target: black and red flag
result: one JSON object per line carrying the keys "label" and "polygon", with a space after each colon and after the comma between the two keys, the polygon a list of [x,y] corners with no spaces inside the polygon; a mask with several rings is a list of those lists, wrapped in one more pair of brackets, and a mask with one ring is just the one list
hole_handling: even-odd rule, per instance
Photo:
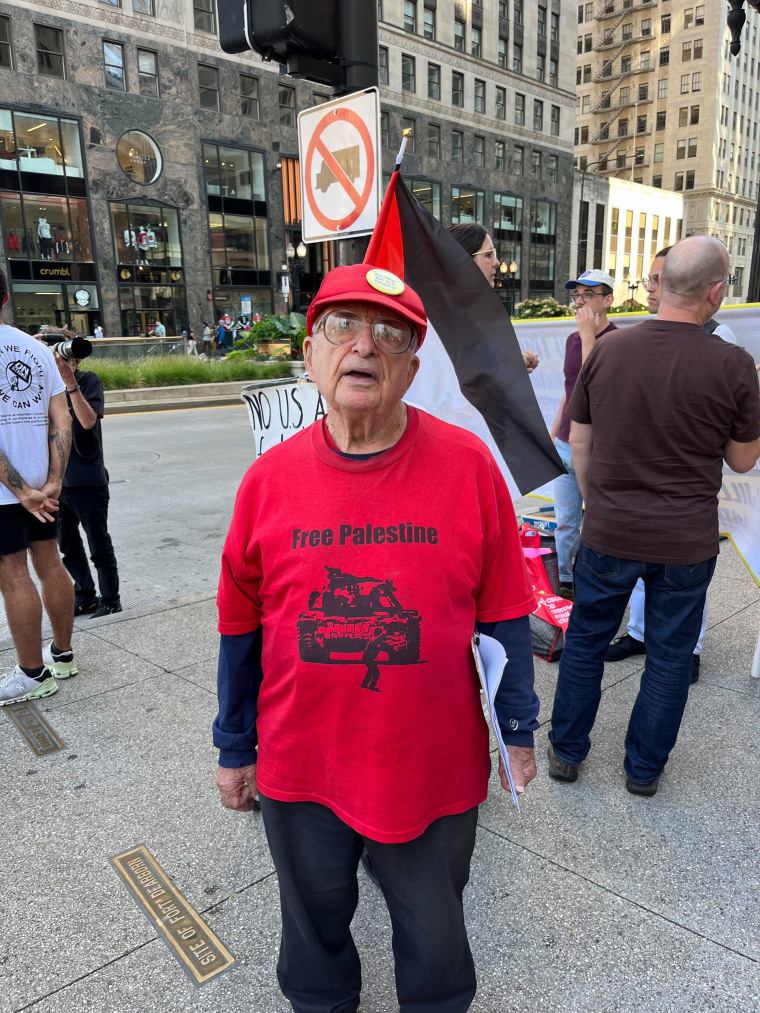
{"label": "black and red flag", "polygon": [[430,324],[420,355],[421,367],[405,399],[447,422],[466,428],[487,442],[513,493],[527,494],[565,472],[542,417],[509,316],[471,257],[447,231],[409,192],[397,168],[392,176],[363,262],[391,271],[411,286],[422,299]]}

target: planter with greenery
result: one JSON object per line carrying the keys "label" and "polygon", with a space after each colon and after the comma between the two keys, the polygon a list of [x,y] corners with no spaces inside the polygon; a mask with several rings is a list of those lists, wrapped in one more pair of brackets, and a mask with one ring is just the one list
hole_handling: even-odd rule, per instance
{"label": "planter with greenery", "polygon": [[290,376],[290,360],[261,363],[251,358],[232,359],[232,354],[221,360],[184,356],[153,356],[131,361],[100,358],[95,355],[83,362],[83,368],[91,370],[101,376],[105,390],[115,390],[175,386],[236,381],[250,381]]}
{"label": "planter with greenery", "polygon": [[517,304],[513,319],[539,319],[574,316],[574,312],[570,307],[560,304],[552,297],[540,298],[527,299]]}
{"label": "planter with greenery", "polygon": [[266,316],[254,324],[246,331],[241,331],[233,351],[227,355],[227,359],[249,359],[254,357],[258,359],[273,358],[301,359],[303,342],[306,335],[306,317],[302,314],[293,312],[289,314],[279,314]]}

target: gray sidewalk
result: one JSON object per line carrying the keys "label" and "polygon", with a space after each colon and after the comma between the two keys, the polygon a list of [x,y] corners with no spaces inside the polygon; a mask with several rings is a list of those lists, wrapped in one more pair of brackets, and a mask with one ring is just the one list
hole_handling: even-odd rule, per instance
{"label": "gray sidewalk", "polygon": [[[45,1013],[79,1013],[83,1010],[146,1013],[162,1009],[264,1013],[290,1009],[278,992],[274,970],[279,935],[276,884],[259,815],[228,813],[217,804],[210,725],[215,713],[215,607],[213,597],[197,597],[102,619],[78,621],[74,641],[80,674],[37,705],[67,748],[38,759],[0,710],[0,795],[3,801],[2,887],[0,894],[0,1008]],[[760,1007],[760,805],[760,687],[748,676],[760,618],[760,594],[731,547],[725,543],[709,598],[710,620],[699,683],[693,686],[678,744],[654,800],[632,797],[624,790],[622,743],[641,668],[641,658],[608,666],[594,746],[577,785],[556,784],[546,775],[546,733],[558,666],[535,662],[543,725],[537,737],[538,777],[525,795],[520,816],[494,778],[483,810],[466,904],[480,987],[472,1010],[494,1013],[558,1013],[754,1011]],[[143,843],[237,959],[232,969],[198,989],[127,893],[108,858]],[[395,1011],[388,920],[379,892],[361,873],[356,937],[363,961],[365,1013]],[[13,651],[0,651],[0,666],[14,663]]]}

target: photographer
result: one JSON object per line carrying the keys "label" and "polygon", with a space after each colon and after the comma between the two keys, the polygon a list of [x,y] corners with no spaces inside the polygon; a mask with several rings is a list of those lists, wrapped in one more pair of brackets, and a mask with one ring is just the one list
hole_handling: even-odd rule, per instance
{"label": "photographer", "polygon": [[[64,564],[75,583],[75,616],[90,615],[95,618],[121,611],[118,568],[107,524],[109,498],[108,475],[104,465],[101,424],[104,408],[104,393],[102,381],[95,372],[79,370],[80,358],[62,357],[56,349],[54,353],[59,373],[66,386],[65,391],[72,423],[72,447],[60,497],[58,541]],[[86,534],[91,560],[96,570],[100,595],[98,599],[79,528],[80,524]],[[70,341],[75,336],[64,330],[57,334],[49,329],[45,335],[46,342]],[[91,348],[84,344],[65,350],[88,354]]]}

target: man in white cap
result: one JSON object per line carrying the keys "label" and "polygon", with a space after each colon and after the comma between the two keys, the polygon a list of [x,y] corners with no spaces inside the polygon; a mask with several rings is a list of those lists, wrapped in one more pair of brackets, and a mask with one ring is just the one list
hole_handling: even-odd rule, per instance
{"label": "man in white cap", "polygon": [[564,287],[573,292],[578,330],[569,335],[566,342],[564,366],[565,386],[563,398],[550,434],[567,473],[554,480],[553,487],[555,515],[557,521],[556,538],[560,585],[563,596],[572,599],[573,578],[570,562],[570,551],[580,532],[583,504],[583,498],[576,479],[569,442],[570,419],[567,413],[567,406],[583,364],[598,338],[616,329],[615,325],[607,320],[607,311],[613,303],[614,279],[607,273],[597,269],[584,271],[577,279],[568,281]]}
{"label": "man in white cap", "polygon": [[221,750],[217,781],[225,807],[250,810],[257,791],[280,890],[283,929],[277,979],[296,1013],[355,1013],[360,1002],[361,968],[349,927],[358,901],[357,869],[365,847],[392,917],[397,997],[402,1013],[465,1013],[475,996],[475,975],[461,905],[475,839],[478,806],[486,797],[490,763],[488,736],[470,647],[474,628],[500,639],[510,658],[496,702],[517,792],[535,776],[532,736],[538,722],[528,619],[535,605],[520,549],[514,512],[506,484],[485,445],[472,435],[405,404],[402,399],[420,365],[416,352],[425,337],[427,318],[419,296],[395,275],[366,264],[338,268],[327,275],[308,312],[303,356],[328,410],[327,416],[268,451],[252,465],[241,485],[223,555],[219,594],[219,713],[214,723],[214,743]]}

